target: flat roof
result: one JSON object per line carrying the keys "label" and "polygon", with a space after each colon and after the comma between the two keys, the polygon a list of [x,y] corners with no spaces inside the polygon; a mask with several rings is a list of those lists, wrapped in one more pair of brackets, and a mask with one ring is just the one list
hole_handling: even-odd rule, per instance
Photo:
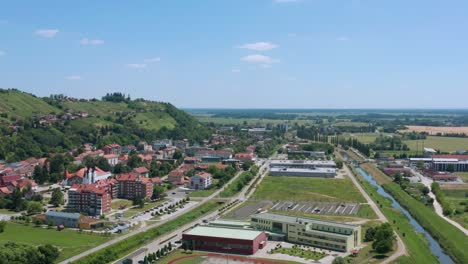
{"label": "flat roof", "polygon": [[320,224],[333,226],[338,227],[353,229],[354,229],[360,226],[355,225],[345,224],[334,222],[319,220],[315,219],[298,217],[279,214],[267,213],[260,213],[262,214],[258,214],[251,216],[253,217],[267,220],[284,222],[291,223],[295,224],[301,222],[306,222],[312,224]]}
{"label": "flat roof", "polygon": [[236,226],[241,227],[250,226],[250,222],[239,221],[229,220],[215,220],[208,223],[211,225],[221,225]]}
{"label": "flat roof", "polygon": [[291,172],[310,173],[335,173],[336,175],[336,169],[332,168],[325,168],[321,167],[311,168],[297,168],[279,167],[274,167],[270,169],[270,172]]}
{"label": "flat roof", "polygon": [[216,227],[208,226],[198,226],[183,234],[189,235],[200,236],[216,237],[221,238],[227,238],[243,240],[253,240],[261,235],[262,231],[247,230]]}
{"label": "flat roof", "polygon": [[336,164],[334,161],[328,160],[323,161],[319,160],[272,160],[271,163],[271,165],[279,165],[277,164],[286,165],[302,165],[300,164],[309,165],[327,165],[336,166]]}

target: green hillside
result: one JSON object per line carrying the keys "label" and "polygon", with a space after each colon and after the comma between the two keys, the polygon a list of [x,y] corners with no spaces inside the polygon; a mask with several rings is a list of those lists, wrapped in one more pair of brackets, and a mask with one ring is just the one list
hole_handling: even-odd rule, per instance
{"label": "green hillside", "polygon": [[52,112],[60,112],[61,110],[55,107],[48,104],[40,98],[38,98],[31,94],[27,93],[14,89],[8,90],[0,89],[0,122],[5,122],[10,123],[14,120],[20,118],[28,118],[35,114],[48,114]]}
{"label": "green hillside", "polygon": [[[157,139],[166,138],[181,139],[186,138],[193,142],[200,142],[208,136],[209,131],[192,116],[168,103],[148,101],[142,99],[132,100],[116,93],[104,96],[102,100],[72,100],[62,96],[47,98],[38,98],[33,95],[16,90],[0,90],[1,99],[0,104],[0,160],[15,161],[31,157],[43,157],[55,151],[60,153],[74,149],[85,143],[92,143],[99,147],[111,143],[117,143],[122,145],[135,144],[141,140],[150,142]],[[51,113],[55,113],[59,117],[66,113],[82,113],[87,112],[90,117],[55,121],[50,125],[42,125],[38,116]],[[15,125],[19,128],[16,132],[7,126]]]}

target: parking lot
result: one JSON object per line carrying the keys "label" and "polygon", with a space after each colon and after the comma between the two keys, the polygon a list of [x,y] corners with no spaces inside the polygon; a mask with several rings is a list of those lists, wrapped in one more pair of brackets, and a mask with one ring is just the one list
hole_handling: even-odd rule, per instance
{"label": "parking lot", "polygon": [[225,218],[239,220],[245,220],[251,216],[252,215],[258,213],[262,210],[266,209],[272,205],[272,203],[268,201],[263,201],[259,202],[249,202],[229,213]]}
{"label": "parking lot", "polygon": [[269,210],[284,211],[313,214],[325,214],[348,215],[354,215],[358,212],[360,205],[356,203],[347,203],[325,202],[304,202],[282,201],[277,201]]}

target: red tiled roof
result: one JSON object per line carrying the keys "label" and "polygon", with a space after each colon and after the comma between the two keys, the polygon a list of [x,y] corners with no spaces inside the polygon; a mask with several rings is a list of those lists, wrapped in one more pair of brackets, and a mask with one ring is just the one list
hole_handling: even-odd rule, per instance
{"label": "red tiled roof", "polygon": [[95,184],[88,184],[76,185],[76,184],[71,186],[72,189],[76,189],[76,191],[80,193],[83,192],[90,192],[98,194],[105,194],[107,190],[101,186],[99,186]]}
{"label": "red tiled roof", "polygon": [[[65,177],[70,178],[77,176],[82,178],[88,169],[85,167],[72,174],[69,174],[67,170],[65,172]],[[98,167],[95,167],[96,175],[99,176],[106,174],[110,173],[105,171],[104,171]],[[91,168],[90,170],[92,170]]]}
{"label": "red tiled roof", "polygon": [[195,175],[206,179],[211,177],[213,176],[209,173],[205,172],[203,172],[199,173],[195,174]]}
{"label": "red tiled roof", "polygon": [[114,154],[107,154],[103,156],[104,158],[109,159],[118,158],[118,155]]}
{"label": "red tiled roof", "polygon": [[6,187],[0,187],[0,193],[9,194],[13,193]]}
{"label": "red tiled roof", "polygon": [[144,177],[136,173],[132,172],[129,173],[126,173],[117,175],[116,178],[117,181],[140,181],[144,183],[148,183],[150,178]]}
{"label": "red tiled roof", "polygon": [[149,170],[145,167],[137,167],[139,168],[134,168],[133,171],[137,173],[142,174],[149,172]]}
{"label": "red tiled roof", "polygon": [[152,183],[157,184],[159,184],[163,182],[161,178],[157,177],[153,178],[150,179]]}
{"label": "red tiled roof", "polygon": [[180,169],[176,169],[172,170],[171,172],[169,172],[168,176],[171,177],[183,177],[185,173],[185,171]]}
{"label": "red tiled roof", "polygon": [[14,181],[17,181],[21,179],[21,176],[19,175],[7,175],[9,176],[5,176],[1,177],[0,183],[1,182],[6,185],[6,184],[10,183]]}

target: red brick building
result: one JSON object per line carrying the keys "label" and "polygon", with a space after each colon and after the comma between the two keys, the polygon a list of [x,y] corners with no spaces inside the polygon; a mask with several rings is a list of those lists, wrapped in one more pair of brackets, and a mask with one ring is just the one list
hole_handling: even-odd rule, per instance
{"label": "red brick building", "polygon": [[111,195],[107,188],[100,186],[97,184],[87,184],[85,185],[73,185],[68,192],[68,207],[73,210],[80,212],[85,212],[91,215],[101,215],[110,211],[111,209]]}
{"label": "red brick building", "polygon": [[233,254],[240,254],[251,255],[255,253],[266,245],[267,239],[266,233],[264,231],[260,231],[237,229],[203,226],[198,226],[183,234],[182,239],[185,243],[191,244],[195,250],[203,250],[228,253]]}
{"label": "red brick building", "polygon": [[122,198],[129,199],[133,199],[137,197],[144,199],[146,198],[151,199],[153,192],[153,184],[149,178],[145,177],[133,172],[129,172],[131,173],[120,174],[116,176],[117,186],[118,184],[117,191],[117,197]]}

